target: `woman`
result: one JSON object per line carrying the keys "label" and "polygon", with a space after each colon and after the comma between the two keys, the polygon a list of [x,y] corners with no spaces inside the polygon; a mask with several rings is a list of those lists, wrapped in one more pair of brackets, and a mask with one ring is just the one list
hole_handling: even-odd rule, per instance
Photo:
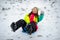
{"label": "woman", "polygon": [[11,24],[11,28],[12,28],[14,32],[19,28],[22,27],[23,31],[29,33],[30,34],[34,32],[38,29],[37,24],[39,22],[43,19],[44,15],[44,12],[42,10],[41,13],[42,14],[38,15],[38,8],[36,7],[34,7],[30,13],[25,15],[24,19],[21,19],[15,23],[14,22]]}

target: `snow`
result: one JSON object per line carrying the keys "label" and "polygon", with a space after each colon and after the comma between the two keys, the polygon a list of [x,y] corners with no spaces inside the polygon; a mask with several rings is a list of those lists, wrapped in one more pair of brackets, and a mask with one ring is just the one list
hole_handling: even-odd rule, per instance
{"label": "snow", "polygon": [[[60,0],[0,0],[0,40],[60,40],[60,30],[59,32],[60,28]],[[40,13],[40,10],[43,10],[44,12],[44,17],[42,21],[38,23],[38,30],[34,33],[31,35],[26,34],[28,33],[23,33],[21,28],[19,29],[15,32],[12,31],[10,27],[10,24],[13,22],[15,22],[19,20],[24,18],[25,14],[30,12],[31,11],[33,7],[38,7]]]}

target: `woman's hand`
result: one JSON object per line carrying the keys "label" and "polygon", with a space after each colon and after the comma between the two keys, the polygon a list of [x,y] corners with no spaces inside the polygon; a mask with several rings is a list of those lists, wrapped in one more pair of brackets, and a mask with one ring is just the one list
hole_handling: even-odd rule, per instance
{"label": "woman's hand", "polygon": [[41,14],[45,13],[43,12],[45,11],[41,11]]}

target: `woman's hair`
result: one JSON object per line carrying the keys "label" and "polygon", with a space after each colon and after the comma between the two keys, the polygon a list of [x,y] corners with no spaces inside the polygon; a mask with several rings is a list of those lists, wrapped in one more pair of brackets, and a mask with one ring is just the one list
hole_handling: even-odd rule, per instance
{"label": "woman's hair", "polygon": [[[38,18],[38,8],[36,7],[35,6],[32,10],[34,9],[35,8],[37,9],[37,13],[34,14],[36,18],[37,16]],[[29,14],[29,16],[34,12],[31,11]]]}

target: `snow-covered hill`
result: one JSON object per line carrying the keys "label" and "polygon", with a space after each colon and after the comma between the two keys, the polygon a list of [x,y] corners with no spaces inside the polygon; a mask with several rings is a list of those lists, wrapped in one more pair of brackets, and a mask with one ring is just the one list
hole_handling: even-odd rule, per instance
{"label": "snow-covered hill", "polygon": [[[60,0],[0,0],[0,40],[60,40],[60,30],[59,32],[60,28]],[[30,12],[33,7],[38,7],[39,9],[39,13],[41,9],[42,10],[44,11],[44,17],[42,21],[38,23],[38,28],[37,32],[36,32],[31,35],[29,35],[25,33],[23,33],[21,28],[15,32],[12,32],[11,27],[10,29],[10,24],[13,22],[15,22],[19,20],[19,19],[23,19],[25,14]]]}

